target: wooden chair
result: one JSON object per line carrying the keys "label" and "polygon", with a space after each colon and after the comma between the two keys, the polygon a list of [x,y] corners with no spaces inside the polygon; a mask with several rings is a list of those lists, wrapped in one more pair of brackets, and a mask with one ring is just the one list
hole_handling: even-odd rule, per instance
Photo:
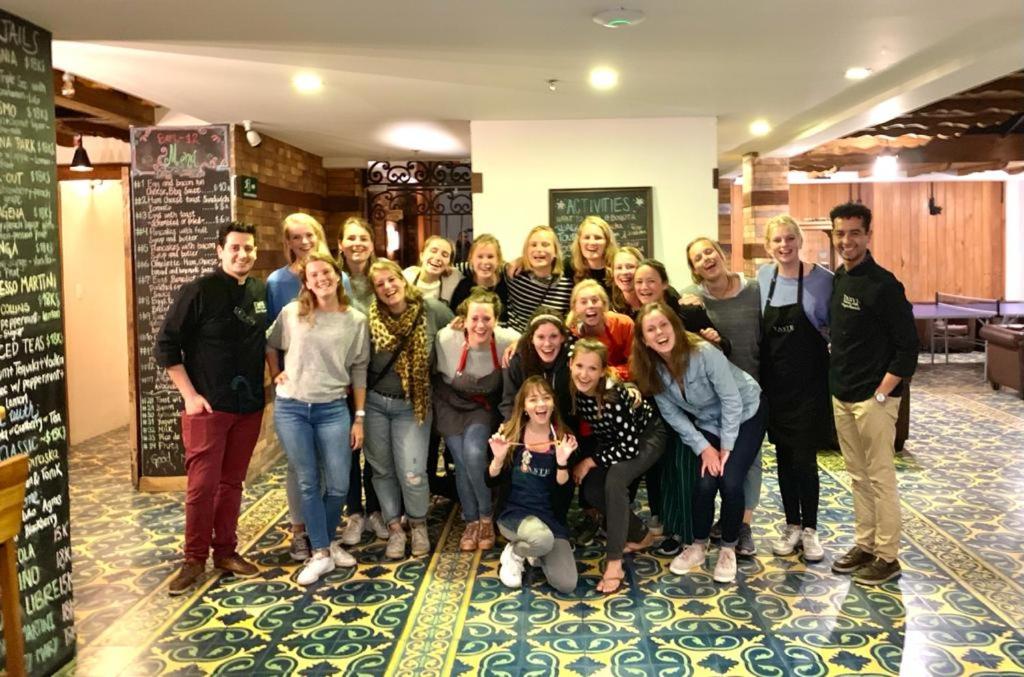
{"label": "wooden chair", "polygon": [[26,674],[25,669],[24,642],[21,619],[20,594],[17,566],[16,539],[21,530],[23,505],[26,481],[30,464],[26,455],[17,455],[0,463],[0,611],[3,619],[7,674],[13,677],[20,677]]}

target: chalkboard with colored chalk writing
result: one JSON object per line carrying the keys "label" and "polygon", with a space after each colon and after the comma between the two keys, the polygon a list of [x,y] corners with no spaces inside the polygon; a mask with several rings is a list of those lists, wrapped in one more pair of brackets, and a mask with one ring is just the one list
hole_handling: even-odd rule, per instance
{"label": "chalkboard with colored chalk writing", "polygon": [[592,215],[599,216],[610,224],[619,246],[634,246],[650,257],[653,251],[652,192],[651,187],[621,188],[549,189],[549,224],[555,231],[564,254],[568,252],[580,222],[586,217]]}

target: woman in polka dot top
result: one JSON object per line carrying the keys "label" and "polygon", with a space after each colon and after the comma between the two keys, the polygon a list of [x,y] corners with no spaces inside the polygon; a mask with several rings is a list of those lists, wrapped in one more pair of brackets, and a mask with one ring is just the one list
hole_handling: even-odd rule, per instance
{"label": "woman in polka dot top", "polygon": [[587,501],[603,514],[607,536],[606,565],[604,575],[597,587],[599,592],[612,593],[619,589],[623,578],[622,557],[625,550],[630,552],[648,547],[653,539],[646,526],[630,509],[629,486],[656,462],[665,448],[667,437],[664,425],[649,402],[644,401],[634,408],[634,401],[622,383],[608,370],[608,350],[599,340],[587,338],[576,343],[570,366],[574,413],[589,423],[597,440],[592,456],[574,466],[574,477]]}

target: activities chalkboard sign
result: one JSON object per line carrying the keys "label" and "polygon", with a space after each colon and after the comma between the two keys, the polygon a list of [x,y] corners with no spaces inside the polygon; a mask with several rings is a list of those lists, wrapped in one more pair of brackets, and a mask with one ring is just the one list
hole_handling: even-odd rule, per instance
{"label": "activities chalkboard sign", "polygon": [[30,467],[26,488],[22,530],[16,542],[27,674],[51,674],[74,657],[75,639],[69,528],[66,387],[62,289],[56,194],[56,158],[50,33],[0,10],[0,461],[18,454],[28,454]]}
{"label": "activities chalkboard sign", "polygon": [[580,223],[586,216],[595,215],[605,219],[612,228],[619,246],[634,246],[650,257],[653,251],[652,193],[650,187],[623,188],[555,189],[549,190],[549,223],[556,233],[563,251],[567,253]]}
{"label": "activities chalkboard sign", "polygon": [[201,127],[179,128],[148,127],[131,129],[131,190],[133,229],[134,319],[136,344],[135,393],[137,416],[137,472],[142,477],[179,477],[185,474],[179,417],[183,405],[179,394],[153,357],[156,336],[176,291],[185,283],[217,267],[215,248],[218,227],[231,220],[231,181],[229,163],[229,129],[225,124]]}

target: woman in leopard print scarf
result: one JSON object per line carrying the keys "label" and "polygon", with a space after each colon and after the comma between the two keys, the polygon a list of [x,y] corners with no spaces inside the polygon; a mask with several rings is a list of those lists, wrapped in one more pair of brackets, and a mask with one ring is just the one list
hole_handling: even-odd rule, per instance
{"label": "woman in leopard print scarf", "polygon": [[429,505],[429,485],[426,471],[432,415],[430,374],[436,331],[451,321],[452,313],[445,305],[437,301],[423,298],[419,290],[405,280],[399,267],[393,261],[381,259],[371,265],[367,273],[376,297],[368,309],[371,348],[365,426],[365,454],[373,469],[373,482],[390,532],[384,555],[395,560],[405,556],[407,537],[401,523],[403,503],[410,524],[411,548],[413,556],[428,554],[430,547],[425,521]]}

